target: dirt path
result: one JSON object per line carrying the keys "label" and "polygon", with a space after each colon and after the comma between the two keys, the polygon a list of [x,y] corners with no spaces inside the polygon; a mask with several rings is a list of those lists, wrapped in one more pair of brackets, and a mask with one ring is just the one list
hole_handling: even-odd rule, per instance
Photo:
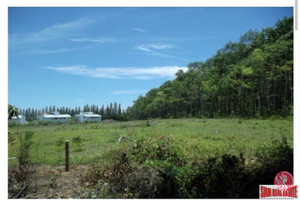
{"label": "dirt path", "polygon": [[69,172],[65,172],[64,166],[56,166],[40,165],[35,167],[35,172],[33,175],[33,181],[28,189],[26,198],[36,199],[55,198],[65,198],[63,199],[72,198],[80,198],[81,194],[80,193],[80,174],[87,170],[87,166],[71,166]]}

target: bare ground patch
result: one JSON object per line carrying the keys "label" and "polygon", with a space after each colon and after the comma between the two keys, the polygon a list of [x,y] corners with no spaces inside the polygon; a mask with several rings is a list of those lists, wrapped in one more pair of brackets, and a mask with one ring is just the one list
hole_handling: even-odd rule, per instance
{"label": "bare ground patch", "polygon": [[79,182],[80,174],[82,173],[89,167],[82,165],[71,166],[69,172],[66,172],[64,166],[39,165],[34,167],[35,168],[34,173],[32,176],[32,183],[29,187],[26,196],[22,198],[38,199],[43,198],[66,198],[64,199],[71,198],[80,198],[80,180]]}

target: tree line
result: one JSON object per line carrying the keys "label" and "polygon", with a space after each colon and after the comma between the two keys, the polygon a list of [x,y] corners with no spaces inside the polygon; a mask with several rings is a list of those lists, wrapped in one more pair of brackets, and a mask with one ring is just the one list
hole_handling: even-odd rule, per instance
{"label": "tree line", "polygon": [[274,115],[285,116],[292,115],[293,109],[293,18],[289,17],[279,21],[272,27],[266,28],[259,32],[251,30],[241,36],[239,42],[229,42],[212,57],[203,62],[196,62],[188,64],[188,72],[178,71],[174,80],[166,82],[159,87],[151,90],[144,96],[140,96],[127,111],[128,116],[132,119],[138,119],[155,118],[159,117],[163,118],[194,117],[228,117],[232,116],[245,117],[266,117]]}
{"label": "tree line", "polygon": [[114,102],[106,106],[102,105],[103,106],[93,105],[84,105],[82,109],[80,106],[73,108],[62,106],[63,107],[58,107],[54,105],[45,107],[40,109],[35,108],[19,109],[18,114],[23,115],[27,118],[25,119],[29,121],[36,120],[37,116],[41,115],[45,113],[54,112],[58,112],[61,114],[68,114],[74,117],[75,115],[80,113],[81,112],[91,111],[95,114],[100,114],[102,117],[102,119],[106,119],[123,120],[124,116],[123,115],[124,111],[122,110],[121,105],[120,103]]}

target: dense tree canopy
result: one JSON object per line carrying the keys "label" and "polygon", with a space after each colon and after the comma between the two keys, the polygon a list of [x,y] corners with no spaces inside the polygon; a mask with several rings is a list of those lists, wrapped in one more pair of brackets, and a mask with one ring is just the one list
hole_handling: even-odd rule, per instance
{"label": "dense tree canopy", "polygon": [[226,117],[230,116],[249,117],[268,116],[275,115],[286,116],[292,114],[293,106],[293,18],[289,17],[277,22],[275,26],[263,29],[261,32],[253,31],[249,31],[240,38],[239,42],[229,42],[211,58],[204,62],[196,62],[188,64],[188,70],[186,73],[181,70],[176,73],[176,78],[172,81],[168,81],[163,84],[159,88],[150,90],[145,96],[140,96],[128,110],[128,115],[133,119],[143,119],[151,117],[155,118],[158,117],[166,118],[173,117]]}

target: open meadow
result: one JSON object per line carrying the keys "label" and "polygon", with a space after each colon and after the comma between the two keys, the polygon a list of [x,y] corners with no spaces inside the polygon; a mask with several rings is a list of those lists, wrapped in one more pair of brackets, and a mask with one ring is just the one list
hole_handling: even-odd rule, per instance
{"label": "open meadow", "polygon": [[[245,197],[250,198],[258,197],[258,184],[273,184],[274,176],[280,171],[293,171],[293,121],[289,119],[197,119],[165,119],[119,122],[108,120],[98,123],[68,124],[53,124],[14,126],[9,126],[9,167],[10,197],[44,198],[183,198]],[[65,173],[65,141],[69,141],[70,151],[70,171]],[[232,183],[227,186],[223,183]],[[22,186],[17,184],[25,182]]]}
{"label": "open meadow", "polygon": [[[257,148],[263,145],[270,145],[273,140],[279,140],[284,135],[287,139],[288,143],[292,148],[293,140],[293,124],[292,120],[275,120],[211,119],[163,119],[165,120],[118,122],[86,123],[82,124],[55,124],[43,125],[21,126],[10,127],[8,132],[15,133],[21,133],[31,132],[34,134],[30,152],[30,161],[33,163],[55,165],[64,165],[64,143],[66,140],[70,141],[70,164],[90,164],[108,160],[110,152],[117,149],[125,149],[137,144],[139,140],[164,136],[172,138],[172,142],[182,150],[189,161],[199,158],[206,158],[214,156],[221,155],[225,153],[237,155],[243,153],[245,157],[252,157]],[[16,153],[14,148],[9,148],[9,157],[16,157]],[[13,165],[16,160],[12,159],[9,164]]]}

